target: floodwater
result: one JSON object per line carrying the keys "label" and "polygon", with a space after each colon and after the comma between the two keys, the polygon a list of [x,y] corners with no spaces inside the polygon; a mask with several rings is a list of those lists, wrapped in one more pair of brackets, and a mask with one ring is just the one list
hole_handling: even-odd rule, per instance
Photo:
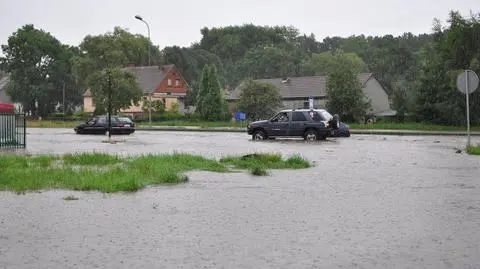
{"label": "floodwater", "polygon": [[[78,136],[66,129],[29,129],[28,152],[34,154],[86,151],[103,151],[125,154],[136,154],[180,151],[200,154],[210,157],[257,152],[278,152],[287,155],[299,153],[315,163],[314,168],[294,171],[273,171],[268,177],[254,177],[244,173],[220,174],[201,172],[189,173],[191,182],[183,185],[150,188],[133,194],[109,194],[56,191],[19,195],[0,191],[0,268],[232,268],[449,268],[480,269],[480,157],[454,152],[465,147],[465,137],[397,136],[359,135],[313,143],[291,140],[253,142],[243,133],[139,132],[131,136],[113,137],[122,141],[116,144],[101,143],[105,136]],[[80,200],[64,202],[63,197],[73,194]],[[480,143],[478,136],[473,138],[473,143]]]}

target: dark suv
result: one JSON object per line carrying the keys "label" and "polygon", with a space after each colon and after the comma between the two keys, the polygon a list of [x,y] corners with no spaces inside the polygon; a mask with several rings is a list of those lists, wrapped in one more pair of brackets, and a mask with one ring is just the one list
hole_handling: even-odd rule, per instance
{"label": "dark suv", "polygon": [[319,140],[323,140],[332,135],[334,130],[338,129],[339,125],[339,121],[338,116],[333,116],[327,111],[323,109],[287,109],[281,111],[268,120],[255,121],[248,124],[247,129],[247,133],[252,136],[252,140],[263,140],[268,138],[281,137],[302,137],[306,140],[310,141]]}

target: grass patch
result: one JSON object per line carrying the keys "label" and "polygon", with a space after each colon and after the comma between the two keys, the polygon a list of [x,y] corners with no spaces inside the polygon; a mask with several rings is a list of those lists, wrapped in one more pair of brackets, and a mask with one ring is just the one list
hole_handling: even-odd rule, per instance
{"label": "grass patch", "polygon": [[480,145],[476,145],[478,146],[471,146],[467,147],[466,151],[467,151],[468,154],[473,155],[480,155]]}
{"label": "grass patch", "polygon": [[307,161],[298,156],[294,156],[284,160],[280,155],[266,154],[256,154],[244,157],[233,157],[223,158],[220,162],[212,159],[208,159],[201,156],[180,153],[156,155],[146,155],[134,157],[123,157],[101,153],[78,153],[59,156],[49,156],[0,155],[0,190],[7,190],[22,193],[26,191],[52,189],[65,189],[81,191],[99,191],[109,193],[123,191],[136,191],[149,185],[164,184],[168,183],[172,184],[183,183],[189,179],[183,173],[188,171],[197,170],[216,172],[230,172],[229,165],[250,170],[259,175],[264,175],[267,169],[297,169],[311,167]]}
{"label": "grass patch", "polygon": [[43,120],[27,120],[26,122],[27,128],[73,128],[79,124],[85,122],[83,121],[63,121]]}
{"label": "grass patch", "polygon": [[63,200],[68,201],[80,200],[79,199],[79,198],[72,195],[71,195],[64,197]]}
{"label": "grass patch", "polygon": [[[405,130],[441,131],[466,131],[466,126],[454,126],[433,124],[417,123],[397,123],[377,122],[379,123],[367,124],[348,123],[351,129],[374,129]],[[170,120],[168,121],[156,121],[152,122],[152,126],[167,126],[178,127],[185,126],[190,127],[192,126],[204,128],[221,127],[232,127],[245,128],[249,122],[223,121],[217,121],[213,122],[196,120]],[[34,120],[27,120],[27,127],[32,128],[73,128],[83,121],[66,121],[40,120],[42,121]],[[136,122],[138,127],[148,127],[149,123],[146,121],[141,122]],[[480,126],[471,126],[471,131],[480,131]]]}
{"label": "grass patch", "polygon": [[[156,121],[152,122],[153,126],[170,126],[174,127],[185,126],[195,126],[203,128],[216,127],[246,127],[248,123],[246,122],[241,122],[221,121],[217,122],[199,121],[175,120],[169,121]],[[79,124],[84,122],[82,121],[67,121],[39,120],[27,120],[27,128],[73,128]],[[138,127],[148,127],[149,125],[148,121],[141,122],[136,122]]]}
{"label": "grass patch", "polygon": [[[438,125],[434,124],[414,123],[383,123],[363,124],[347,123],[351,129],[377,129],[388,130],[386,129],[393,130],[411,130],[432,131],[465,131],[467,127],[461,126]],[[471,131],[480,131],[480,126],[471,126]]]}
{"label": "grass patch", "polygon": [[308,168],[312,166],[308,161],[297,155],[293,156],[289,158],[285,159],[279,154],[249,154],[251,155],[240,156],[242,157],[232,156],[228,156],[220,159],[220,163],[232,165],[236,168],[243,169],[253,169],[259,167],[267,169],[299,169]]}
{"label": "grass patch", "polygon": [[75,165],[104,165],[115,164],[121,162],[121,158],[119,156],[102,153],[76,153],[72,154],[67,154],[63,156],[63,159],[66,164]]}
{"label": "grass patch", "polygon": [[264,167],[256,166],[258,167],[254,167],[250,169],[250,173],[255,176],[266,176],[268,175],[268,171]]}
{"label": "grass patch", "polygon": [[[235,127],[242,128],[247,127],[248,122],[226,121],[215,121],[211,122],[207,121],[193,121],[179,120],[176,120],[172,121],[164,121],[152,122],[152,125],[157,126],[197,126],[202,128],[223,127]],[[139,124],[139,125],[146,126],[148,126],[148,122],[142,123],[144,122],[140,123]]]}

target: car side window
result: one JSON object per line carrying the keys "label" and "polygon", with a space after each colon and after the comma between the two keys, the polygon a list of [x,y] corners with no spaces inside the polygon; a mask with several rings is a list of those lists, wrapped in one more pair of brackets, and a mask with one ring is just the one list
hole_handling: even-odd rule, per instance
{"label": "car side window", "polygon": [[271,120],[274,122],[287,122],[289,121],[288,114],[286,112],[282,112],[278,114]]}
{"label": "car side window", "polygon": [[318,112],[314,111],[309,111],[309,114],[312,120],[315,121],[321,121],[323,120],[321,116]]}
{"label": "car side window", "polygon": [[292,115],[292,121],[307,121],[307,119],[304,114],[303,112],[293,112]]}

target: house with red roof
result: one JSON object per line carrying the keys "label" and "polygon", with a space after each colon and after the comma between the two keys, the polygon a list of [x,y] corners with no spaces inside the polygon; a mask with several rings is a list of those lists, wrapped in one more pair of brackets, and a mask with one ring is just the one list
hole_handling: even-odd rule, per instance
{"label": "house with red roof", "polygon": [[[178,71],[174,65],[163,65],[161,66],[143,66],[139,67],[133,66],[129,66],[123,69],[132,73],[136,76],[138,84],[142,90],[145,98],[151,98],[152,101],[159,100],[164,103],[166,110],[171,110],[176,106],[181,114],[185,111],[185,99],[186,95],[189,90],[189,86],[182,74]],[[87,89],[83,95],[83,110],[88,113],[93,113],[95,109],[92,93],[90,89]],[[121,111],[122,113],[134,116],[145,112],[142,110],[144,100],[140,101],[138,106],[133,105],[129,108]]]}

